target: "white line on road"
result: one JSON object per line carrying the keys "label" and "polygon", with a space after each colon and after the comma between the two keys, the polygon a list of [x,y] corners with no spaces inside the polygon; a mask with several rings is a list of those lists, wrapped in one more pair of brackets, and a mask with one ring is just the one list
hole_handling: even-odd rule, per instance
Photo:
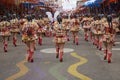
{"label": "white line on road", "polygon": [[112,50],[120,50],[120,48],[112,48]]}
{"label": "white line on road", "polygon": [[[44,49],[40,50],[40,52],[47,53],[56,53],[56,49],[54,48],[46,48],[48,49]],[[75,49],[68,48],[64,48],[64,53],[67,53],[75,51],[73,50]]]}
{"label": "white line on road", "polygon": [[[120,50],[120,48],[113,48],[111,49],[115,51]],[[102,51],[104,50],[103,48]]]}
{"label": "white line on road", "polygon": [[115,44],[120,44],[120,42],[115,42]]}

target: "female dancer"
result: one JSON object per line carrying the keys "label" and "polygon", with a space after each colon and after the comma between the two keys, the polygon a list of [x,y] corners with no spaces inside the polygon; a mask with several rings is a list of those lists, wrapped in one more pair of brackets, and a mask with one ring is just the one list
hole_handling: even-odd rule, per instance
{"label": "female dancer", "polygon": [[63,58],[64,50],[63,52],[65,41],[65,33],[63,29],[57,28],[56,30],[55,28],[56,35],[54,39],[54,41],[56,45],[56,58],[59,58],[59,54],[60,56],[60,62],[63,62]]}
{"label": "female dancer", "polygon": [[113,35],[110,28],[109,29],[108,25],[104,25],[106,26],[105,29],[105,33],[103,37],[103,42],[105,47],[104,52],[104,60],[106,60],[107,59],[109,64],[110,63],[111,63],[112,52],[113,40]]}
{"label": "female dancer", "polygon": [[35,29],[36,26],[30,21],[32,21],[31,16],[27,16],[27,18],[28,22],[24,23],[24,25],[22,29],[23,34],[22,39],[24,43],[25,43],[27,47],[27,51],[29,55],[28,56],[28,61],[33,62],[34,60],[33,61],[33,56],[34,52],[35,44],[34,44],[36,39],[35,34],[36,29],[35,31],[36,27]]}
{"label": "female dancer", "polygon": [[79,24],[77,20],[73,21],[71,28],[71,32],[73,33],[73,44],[74,42],[77,46],[78,44],[78,34],[80,29],[79,28]]}
{"label": "female dancer", "polygon": [[7,17],[5,16],[3,16],[3,19],[0,23],[0,36],[4,37],[3,38],[3,48],[4,52],[5,52],[9,51],[7,50],[8,44],[8,38],[11,34],[9,29],[10,25],[11,24],[7,21]]}
{"label": "female dancer", "polygon": [[19,23],[17,18],[16,18],[14,19],[13,19],[10,21],[11,25],[11,30],[10,31],[12,32],[13,36],[13,44],[16,48],[17,45],[16,43],[17,41],[17,33],[19,33],[20,32],[19,27]]}

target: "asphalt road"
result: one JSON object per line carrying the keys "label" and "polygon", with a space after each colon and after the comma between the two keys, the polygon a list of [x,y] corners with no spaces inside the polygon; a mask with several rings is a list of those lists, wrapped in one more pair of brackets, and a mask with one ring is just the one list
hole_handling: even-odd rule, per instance
{"label": "asphalt road", "polygon": [[34,55],[34,63],[27,62],[26,59],[27,52],[26,51],[26,47],[24,43],[22,43],[20,35],[18,35],[19,40],[17,42],[18,46],[16,47],[13,46],[11,41],[12,37],[10,37],[10,39],[8,47],[8,52],[5,54],[2,49],[2,40],[0,37],[0,46],[1,44],[0,51],[0,80],[120,80],[120,35],[117,35],[116,41],[116,46],[113,47],[113,50],[112,63],[108,64],[107,61],[103,60],[103,51],[98,51],[94,45],[92,45],[91,41],[86,42],[83,37],[82,32],[80,32],[79,37],[79,44],[78,46],[73,43],[71,38],[69,42],[66,42],[65,47],[65,52],[63,58],[64,61],[61,63],[60,64],[59,59],[56,59],[55,54],[55,45],[52,41],[53,38],[49,38],[45,37],[43,39],[43,44],[42,46],[38,45]]}

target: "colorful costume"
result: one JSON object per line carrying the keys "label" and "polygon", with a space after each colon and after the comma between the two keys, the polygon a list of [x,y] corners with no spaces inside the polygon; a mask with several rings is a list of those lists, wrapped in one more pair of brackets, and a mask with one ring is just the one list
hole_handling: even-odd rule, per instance
{"label": "colorful costume", "polygon": [[73,21],[71,29],[71,31],[73,34],[73,44],[74,42],[77,46],[78,44],[78,35],[80,28],[79,29],[79,24],[76,20],[74,21]]}
{"label": "colorful costume", "polygon": [[22,40],[26,45],[28,49],[27,48],[28,55],[29,53],[28,57],[28,61],[33,62],[33,57],[35,46],[35,41],[37,38],[35,35],[35,25],[31,22],[26,22],[24,25],[23,30],[22,28],[23,33]]}
{"label": "colorful costume", "polygon": [[3,43],[4,47],[3,45],[4,52],[7,52],[8,42],[8,38],[11,34],[9,29],[10,25],[11,24],[7,21],[3,21],[1,22],[0,23],[0,36],[4,37],[3,38]]}
{"label": "colorful costume", "polygon": [[18,34],[20,32],[19,27],[19,23],[18,19],[13,19],[10,21],[11,25],[11,29],[10,30],[13,35],[13,44],[16,48],[17,44],[17,42],[16,44],[17,40],[17,32]]}
{"label": "colorful costume", "polygon": [[63,60],[63,58],[64,50],[63,52],[65,41],[66,41],[65,38],[65,34],[64,30],[60,29],[57,29],[56,32],[56,37],[55,35],[54,41],[56,45],[56,57],[57,59],[60,55],[60,62],[64,61]]}

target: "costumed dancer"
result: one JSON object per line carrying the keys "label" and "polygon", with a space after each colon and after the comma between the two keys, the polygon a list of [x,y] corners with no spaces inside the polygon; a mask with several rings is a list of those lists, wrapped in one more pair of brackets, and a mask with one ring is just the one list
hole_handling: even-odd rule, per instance
{"label": "costumed dancer", "polygon": [[105,27],[103,23],[106,21],[104,17],[102,16],[101,20],[99,21],[99,25],[97,26],[99,26],[97,31],[98,39],[98,49],[101,50],[102,50],[103,46],[103,42],[102,42],[104,31]]}
{"label": "costumed dancer", "polygon": [[102,17],[100,21],[98,20],[94,21],[94,28],[93,33],[94,37],[93,40],[93,44],[97,46],[96,47],[100,50],[102,50],[102,45],[103,41],[102,43],[103,36],[104,32],[103,34],[105,28],[104,27],[103,23],[107,21],[106,20],[103,16],[103,19]]}
{"label": "costumed dancer", "polygon": [[103,37],[103,41],[105,49],[104,50],[104,60],[106,60],[107,59],[109,64],[110,63],[111,63],[112,52],[113,40],[113,35],[110,30],[112,30],[107,26],[109,25],[104,25],[106,26],[105,29],[105,33]]}
{"label": "costumed dancer", "polygon": [[99,37],[98,31],[100,31],[99,28],[98,24],[99,26],[99,21],[97,19],[95,22],[94,20],[93,32],[94,37],[93,38],[93,45],[95,45],[98,49],[99,42],[99,40],[98,37],[99,39],[98,35]]}
{"label": "costumed dancer", "polygon": [[90,29],[90,38],[94,46],[95,42],[95,37],[96,29],[94,21],[90,23],[92,24],[89,26],[91,26]]}
{"label": "costumed dancer", "polygon": [[119,25],[117,21],[114,21],[113,24],[113,32],[112,30],[113,36],[113,46],[115,46],[115,40],[116,42],[115,37],[116,39],[116,33],[120,31],[118,27]]}
{"label": "costumed dancer", "polygon": [[20,32],[19,27],[19,22],[17,18],[16,19],[15,14],[13,14],[13,18],[15,19],[10,20],[11,25],[11,29],[10,30],[13,35],[13,44],[16,48],[17,44],[17,42],[16,44],[17,40],[17,33],[19,33]]}
{"label": "costumed dancer", "polygon": [[88,20],[90,20],[90,39],[93,40],[93,37],[92,33],[91,28],[93,24],[93,20],[94,21],[92,17]]}
{"label": "costumed dancer", "polygon": [[95,30],[96,28],[95,39],[95,43],[96,47],[100,50],[102,50],[102,38],[103,34],[102,31],[101,27],[102,29],[100,22],[98,21],[94,24],[96,24],[95,28],[96,26]]}
{"label": "costumed dancer", "polygon": [[35,17],[33,15],[32,20],[32,22],[34,30],[34,36],[36,40],[34,42],[34,50],[36,50],[36,43],[38,38],[37,31],[39,27],[37,23],[38,23],[38,20],[33,18]]}
{"label": "costumed dancer", "polygon": [[49,37],[49,28],[50,26],[48,22],[44,19],[43,18],[44,22],[45,32],[45,36],[48,37]]}
{"label": "costumed dancer", "polygon": [[79,29],[79,24],[77,20],[73,20],[72,26],[71,27],[71,31],[73,34],[73,44],[74,42],[77,46],[78,44],[78,35],[80,28]]}
{"label": "costumed dancer", "polygon": [[65,39],[65,33],[63,29],[62,28],[62,18],[59,14],[57,18],[58,24],[55,26],[57,26],[55,30],[56,34],[55,39],[54,37],[54,41],[56,44],[56,58],[59,58],[60,57],[59,61],[62,62],[63,62],[63,58],[64,50],[63,51],[64,47],[66,37]]}
{"label": "costumed dancer", "polygon": [[42,45],[42,36],[44,33],[43,25],[42,20],[38,20],[40,21],[37,23],[39,27],[37,30],[38,38],[38,44],[41,45]]}
{"label": "costumed dancer", "polygon": [[99,27],[97,32],[98,38],[98,43],[97,48],[100,50],[102,50],[102,44],[103,32],[101,31],[104,31],[100,28]]}
{"label": "costumed dancer", "polygon": [[88,41],[89,34],[90,24],[89,26],[88,22],[85,21],[84,24],[83,29],[84,27],[84,37],[85,41]]}
{"label": "costumed dancer", "polygon": [[0,23],[0,36],[4,37],[3,38],[3,48],[4,52],[5,52],[9,51],[7,50],[8,44],[8,38],[11,34],[9,29],[10,25],[11,24],[7,21],[7,17],[5,16],[3,16],[3,18],[1,22]]}
{"label": "costumed dancer", "polygon": [[65,26],[65,32],[67,40],[67,41],[71,40],[69,38],[69,36],[70,24],[70,22],[68,21],[66,21]]}
{"label": "costumed dancer", "polygon": [[24,23],[24,25],[22,29],[23,33],[22,40],[26,45],[27,47],[28,59],[27,60],[31,62],[35,61],[33,60],[34,48],[35,48],[34,43],[36,39],[35,34],[35,25],[30,21],[32,21],[32,17],[31,16],[27,16],[27,18],[28,22]]}
{"label": "costumed dancer", "polygon": [[[94,21],[92,17],[89,17],[85,19],[85,23],[87,20],[87,22],[89,26],[89,34],[90,40],[94,41],[93,40],[93,37],[92,28],[94,25],[93,26],[94,22],[93,24]],[[86,38],[87,38],[87,37],[86,36]]]}

